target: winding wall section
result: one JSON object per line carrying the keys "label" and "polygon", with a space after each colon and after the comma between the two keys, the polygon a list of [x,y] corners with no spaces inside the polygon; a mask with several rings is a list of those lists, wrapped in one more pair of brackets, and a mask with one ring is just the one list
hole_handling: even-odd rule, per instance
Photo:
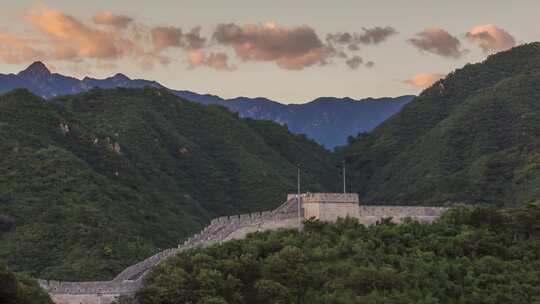
{"label": "winding wall section", "polygon": [[[275,210],[255,213],[221,217],[214,220],[200,232],[194,235],[176,248],[166,249],[136,264],[129,266],[111,281],[81,282],[69,282],[49,280],[38,280],[41,287],[47,290],[56,304],[108,304],[118,297],[124,295],[130,296],[142,287],[144,277],[152,267],[171,256],[175,255],[180,252],[192,248],[205,247],[228,240],[242,238],[249,234],[257,231],[272,230],[282,228],[298,228],[299,223],[296,196],[289,196],[287,201]],[[431,221],[438,218],[447,208],[428,207],[376,206],[360,206],[360,211],[358,215],[360,222],[367,225],[372,224],[384,217],[391,217],[397,222],[406,217],[411,217],[426,221]]]}

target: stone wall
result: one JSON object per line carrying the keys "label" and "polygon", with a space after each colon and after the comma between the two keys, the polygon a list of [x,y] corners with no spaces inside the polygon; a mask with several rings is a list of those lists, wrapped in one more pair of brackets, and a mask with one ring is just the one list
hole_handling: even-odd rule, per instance
{"label": "stone wall", "polygon": [[393,221],[399,223],[405,218],[410,217],[418,220],[431,222],[440,217],[449,208],[439,207],[406,206],[390,206],[378,205],[380,206],[372,205],[367,206],[365,205],[359,206],[360,214],[358,218],[361,223],[365,225],[370,225],[375,223],[383,218],[392,218]]}
{"label": "stone wall", "polygon": [[298,227],[296,201],[287,201],[273,211],[269,211],[222,217],[212,220],[210,224],[201,231],[190,238],[176,248],[167,249],[152,256],[139,263],[129,266],[111,281],[79,282],[68,282],[49,280],[37,280],[41,287],[50,293],[56,304],[109,304],[117,297],[123,295],[134,295],[136,291],[142,287],[144,275],[154,266],[160,262],[186,249],[204,247],[232,239],[243,238],[248,233],[279,228],[291,228]]}
{"label": "stone wall", "polygon": [[[56,304],[109,304],[117,297],[123,295],[132,295],[143,286],[143,278],[154,265],[186,249],[204,247],[230,240],[244,238],[247,234],[259,231],[272,230],[283,228],[298,228],[301,224],[298,218],[298,207],[296,195],[289,195],[287,201],[273,211],[269,211],[222,217],[215,219],[201,231],[188,239],[176,248],[168,249],[158,253],[138,263],[128,267],[111,281],[85,282],[64,282],[49,280],[38,280],[40,286],[49,292]],[[369,225],[383,218],[392,217],[394,221],[398,222],[407,217],[428,221],[436,220],[447,208],[427,207],[392,206],[361,206],[355,205],[356,214],[346,214],[358,218],[361,223]],[[341,201],[346,206],[359,198],[357,196],[345,194],[305,194],[301,196],[302,203],[308,202]],[[328,207],[338,209],[343,205],[330,203]],[[304,218],[304,212],[302,208],[300,217]],[[331,212],[326,209],[322,212]]]}
{"label": "stone wall", "polygon": [[[359,198],[358,194],[354,193],[305,193],[300,195],[302,201],[306,203],[323,202],[333,202],[354,203],[359,203]],[[288,194],[287,200],[295,199],[297,195],[295,194]]]}

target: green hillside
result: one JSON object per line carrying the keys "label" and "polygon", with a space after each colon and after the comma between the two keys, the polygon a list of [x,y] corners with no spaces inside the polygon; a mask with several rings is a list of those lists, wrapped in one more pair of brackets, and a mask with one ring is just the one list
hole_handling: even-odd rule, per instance
{"label": "green hillside", "polygon": [[271,304],[281,303],[332,304],[362,303],[369,304],[406,304],[413,303],[484,304],[507,303],[520,304],[539,303],[540,296],[540,226],[537,220],[540,216],[540,204],[532,204],[507,210],[487,207],[456,206],[433,224],[410,221],[397,225],[387,221],[366,228],[353,219],[339,220],[334,224],[307,221],[303,233],[299,234],[295,229],[252,234],[246,239],[229,242],[208,248],[186,251],[154,268],[137,297],[140,304],[213,303],[241,304],[246,303]]}
{"label": "green hillside", "polygon": [[467,66],[454,72],[428,89],[370,134],[361,135],[350,144],[339,151],[337,157],[347,159],[353,172],[351,178],[353,189],[359,192],[364,202],[386,202],[397,203],[418,202],[424,204],[452,202],[486,202],[504,205],[514,205],[540,199],[540,101],[540,42],[519,47],[490,57],[484,62]]}
{"label": "green hillside", "polygon": [[331,180],[321,175],[338,176],[332,164],[323,161],[330,154],[320,146],[271,123],[241,119],[220,106],[206,106],[185,101],[162,90],[150,89],[101,90],[45,101],[23,90],[14,91],[0,97],[0,222],[0,257],[14,270],[49,279],[100,279],[111,278],[126,266],[146,258],[160,249],[172,247],[203,226],[212,218],[222,215],[271,209],[283,201],[286,193],[296,189],[296,164],[310,164],[303,174],[303,185],[313,191],[329,189]]}
{"label": "green hillside", "polygon": [[35,280],[29,278],[12,272],[0,263],[0,303],[7,304],[53,304],[47,293],[41,289]]}

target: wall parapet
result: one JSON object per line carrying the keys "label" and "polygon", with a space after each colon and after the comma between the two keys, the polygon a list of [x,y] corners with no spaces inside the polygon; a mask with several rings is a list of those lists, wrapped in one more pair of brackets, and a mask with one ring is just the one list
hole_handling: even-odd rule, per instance
{"label": "wall parapet", "polygon": [[[310,203],[314,202],[319,203],[324,202],[347,203],[359,203],[359,198],[358,194],[354,193],[307,193],[299,195],[303,203]],[[288,200],[296,199],[297,194],[288,194]]]}

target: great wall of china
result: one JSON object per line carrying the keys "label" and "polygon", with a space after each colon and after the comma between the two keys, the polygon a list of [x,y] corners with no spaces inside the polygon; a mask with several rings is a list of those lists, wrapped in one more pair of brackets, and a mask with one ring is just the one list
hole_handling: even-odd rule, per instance
{"label": "great wall of china", "polygon": [[[255,213],[221,217],[213,220],[207,227],[187,240],[176,248],[167,249],[127,268],[110,281],[82,282],[66,282],[50,280],[38,280],[40,286],[48,292],[56,304],[109,304],[116,298],[123,295],[132,296],[142,287],[144,277],[154,265],[182,251],[193,248],[204,247],[230,240],[244,238],[247,234],[259,231],[272,230],[282,228],[298,228],[300,222],[298,218],[298,203],[295,195],[289,195],[286,202],[275,210]],[[387,206],[359,205],[357,194],[315,194],[301,194],[301,218],[309,218],[313,217],[329,221],[334,220],[338,217],[348,216],[355,217],[363,224],[370,225],[381,219],[390,217],[397,222],[409,217],[425,221],[431,221],[439,217],[447,208],[437,207],[399,206]]]}

